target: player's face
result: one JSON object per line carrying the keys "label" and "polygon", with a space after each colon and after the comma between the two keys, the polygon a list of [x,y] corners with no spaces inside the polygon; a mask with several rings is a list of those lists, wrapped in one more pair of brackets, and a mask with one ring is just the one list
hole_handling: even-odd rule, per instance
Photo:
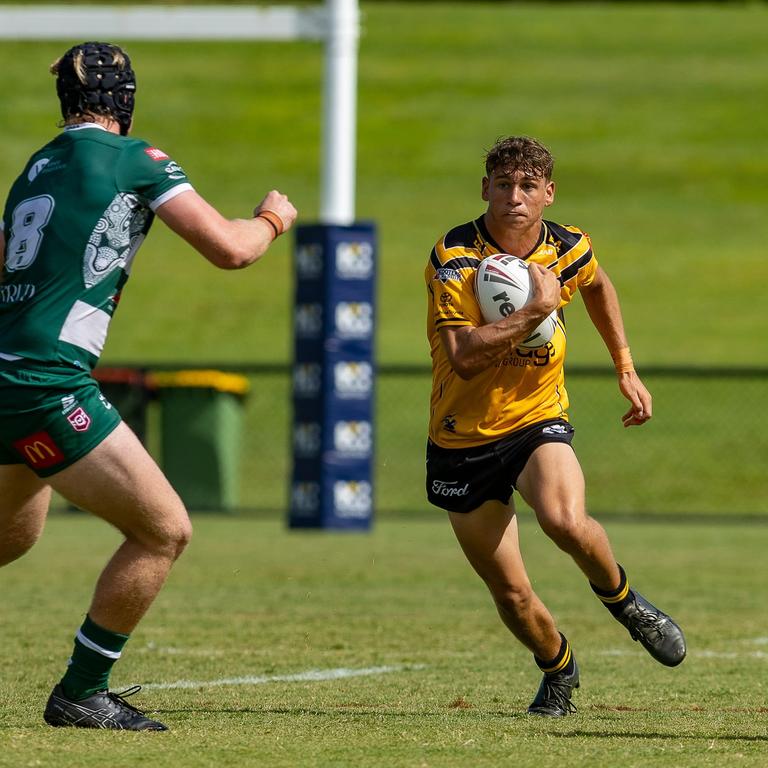
{"label": "player's face", "polygon": [[501,227],[519,230],[525,230],[541,221],[543,209],[553,203],[555,187],[554,182],[541,177],[529,176],[518,170],[508,174],[502,170],[492,171],[491,177],[483,177],[482,190],[482,199],[488,202],[488,216]]}

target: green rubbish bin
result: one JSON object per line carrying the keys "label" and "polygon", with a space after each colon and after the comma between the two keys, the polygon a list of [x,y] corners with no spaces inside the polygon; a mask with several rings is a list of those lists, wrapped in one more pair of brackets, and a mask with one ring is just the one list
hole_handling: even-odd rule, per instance
{"label": "green rubbish bin", "polygon": [[164,472],[189,510],[235,510],[239,504],[240,464],[243,406],[249,387],[247,378],[240,375],[211,370],[184,370],[173,372],[159,372],[150,375],[149,380],[159,402],[160,418],[160,462]]}
{"label": "green rubbish bin", "polygon": [[95,369],[92,374],[98,383],[102,393],[109,402],[116,407],[123,420],[134,432],[142,443],[146,445],[147,435],[147,418],[150,395],[146,380],[146,370],[139,368],[102,366]]}

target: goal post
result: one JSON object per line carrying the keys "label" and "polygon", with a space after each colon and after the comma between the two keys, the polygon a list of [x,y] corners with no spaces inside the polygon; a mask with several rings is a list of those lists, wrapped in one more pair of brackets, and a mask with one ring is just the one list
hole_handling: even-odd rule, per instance
{"label": "goal post", "polygon": [[323,6],[301,7],[273,6],[156,6],[0,5],[0,40],[113,40],[214,41],[218,40],[319,41],[325,45],[319,223],[296,227],[295,271],[292,470],[289,482],[289,526],[298,528],[369,529],[373,512],[373,455],[374,307],[377,246],[374,224],[355,221],[357,70],[360,24],[358,0],[327,0]]}

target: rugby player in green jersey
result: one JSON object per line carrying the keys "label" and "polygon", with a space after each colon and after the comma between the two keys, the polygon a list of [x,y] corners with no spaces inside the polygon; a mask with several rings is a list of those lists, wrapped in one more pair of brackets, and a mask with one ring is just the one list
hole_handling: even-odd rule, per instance
{"label": "rugby player in green jersey", "polygon": [[42,532],[53,488],[68,500],[113,524],[126,537],[100,575],[84,622],[76,634],[72,656],[62,679],[53,689],[43,715],[50,725],[133,730],[167,730],[165,725],[146,716],[108,688],[109,675],[128,638],[157,595],[171,567],[191,538],[191,525],[184,505],[140,442],[101,393],[90,373],[101,354],[111,319],[135,257],[155,215],[217,267],[237,270],[258,260],[276,237],[293,225],[297,211],[284,194],[271,190],[248,219],[226,220],[194,190],[181,167],[157,147],[130,137],[136,82],[130,59],[117,45],[89,41],[69,49],[52,67],[63,118],[63,131],[31,157],[8,194],[0,229],[0,566],[13,561],[29,550]]}

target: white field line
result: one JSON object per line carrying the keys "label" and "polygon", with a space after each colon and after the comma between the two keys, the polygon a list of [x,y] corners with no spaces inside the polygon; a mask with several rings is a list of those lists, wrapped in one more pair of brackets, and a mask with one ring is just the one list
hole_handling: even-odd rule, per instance
{"label": "white field line", "polygon": [[177,689],[204,688],[235,685],[258,685],[276,682],[316,682],[366,676],[379,675],[403,671],[421,670],[427,667],[422,664],[407,665],[382,666],[356,669],[346,668],[340,668],[320,670],[315,669],[293,674],[266,676],[246,676],[204,681],[195,681],[183,680],[167,683],[150,683],[141,685],[144,690],[153,689]]}

